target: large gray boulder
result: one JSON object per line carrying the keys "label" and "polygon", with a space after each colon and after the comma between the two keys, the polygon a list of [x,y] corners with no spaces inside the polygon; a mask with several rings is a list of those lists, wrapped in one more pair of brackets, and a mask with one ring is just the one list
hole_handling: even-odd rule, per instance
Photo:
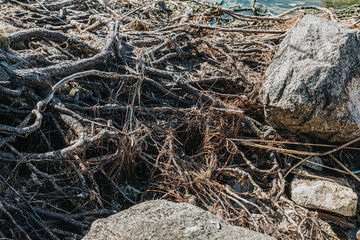
{"label": "large gray boulder", "polygon": [[304,207],[314,209],[323,210],[339,214],[345,216],[355,216],[357,207],[358,197],[356,193],[349,187],[347,187],[338,183],[324,180],[314,179],[309,179],[300,177],[296,177],[291,184],[291,199],[296,203]]}
{"label": "large gray boulder", "polygon": [[360,78],[358,74],[360,69],[360,31],[350,29],[342,24],[313,16],[307,15],[291,30],[287,33],[266,73],[267,79],[260,92],[260,99],[264,105],[266,119],[274,127],[307,133],[319,138],[333,142],[344,142],[360,136],[360,110],[359,106],[360,100]]}
{"label": "large gray boulder", "polygon": [[164,239],[168,240],[185,239],[197,239],[202,240],[213,239],[255,240],[274,240],[274,238],[241,227],[233,226],[222,219],[199,208],[187,203],[175,203],[163,200],[156,200],[142,203],[104,219],[97,220],[93,223],[89,232],[82,240],[115,240],[123,239],[125,240],[140,239],[144,240],[149,239],[160,240]]}

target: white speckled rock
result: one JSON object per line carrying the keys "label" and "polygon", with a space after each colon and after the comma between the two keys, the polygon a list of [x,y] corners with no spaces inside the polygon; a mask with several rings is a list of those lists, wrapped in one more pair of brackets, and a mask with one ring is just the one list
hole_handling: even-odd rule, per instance
{"label": "white speckled rock", "polygon": [[155,200],[136,205],[128,209],[113,215],[105,219],[101,219],[97,220],[93,223],[89,232],[82,240],[131,240],[139,239],[143,240],[148,239],[160,240],[164,239],[169,240],[183,240],[187,239],[192,240],[196,239],[200,240],[215,239],[221,240],[225,239],[232,240],[274,240],[274,238],[241,227],[233,226],[222,219],[197,207],[187,203],[177,203],[161,200]]}
{"label": "white speckled rock", "polygon": [[339,183],[329,181],[314,179],[309,179],[297,177],[291,182],[291,199],[296,203],[304,207],[314,209],[324,210],[335,213],[340,214],[344,216],[352,216],[356,215],[356,211],[358,198],[357,194],[350,188],[339,184]]}
{"label": "white speckled rock", "polygon": [[260,99],[264,105],[266,119],[273,127],[293,131],[300,131],[331,142],[345,142],[360,136],[360,112],[359,108],[360,98],[360,79],[359,75],[360,55],[360,31],[351,29],[342,24],[313,16],[307,15],[291,30],[287,33],[266,73],[267,79],[260,92]]}

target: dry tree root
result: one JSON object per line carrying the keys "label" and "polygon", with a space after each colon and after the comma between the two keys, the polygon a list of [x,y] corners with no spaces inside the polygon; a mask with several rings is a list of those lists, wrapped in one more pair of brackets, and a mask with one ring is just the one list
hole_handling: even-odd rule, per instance
{"label": "dry tree root", "polygon": [[[327,239],[328,233],[322,229],[322,222],[315,213],[299,207],[286,197],[284,173],[290,167],[289,158],[274,151],[256,150],[231,139],[251,137],[278,137],[278,133],[264,123],[260,105],[257,99],[257,92],[264,78],[264,72],[285,32],[295,24],[300,15],[284,18],[284,15],[269,18],[245,17],[229,10],[223,11],[191,1],[157,1],[144,4],[113,2],[67,0],[49,3],[34,1],[23,2],[12,0],[0,6],[4,17],[0,19],[0,26],[7,24],[4,34],[11,41],[10,48],[0,49],[0,66],[10,78],[0,82],[0,213],[0,237],[19,239],[80,239],[95,220],[147,199],[163,197],[192,203],[209,210],[234,224],[268,234],[280,239]],[[208,23],[225,12],[237,18],[231,25],[223,27]],[[292,227],[284,228],[282,224],[285,220]]]}

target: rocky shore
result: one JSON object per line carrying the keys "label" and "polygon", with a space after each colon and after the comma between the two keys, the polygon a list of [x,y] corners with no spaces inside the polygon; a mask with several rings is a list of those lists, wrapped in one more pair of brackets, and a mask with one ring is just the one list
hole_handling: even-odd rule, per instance
{"label": "rocky shore", "polygon": [[0,2],[0,210],[0,238],[15,239],[337,239],[356,238],[359,224],[358,198],[360,188],[359,169],[360,125],[359,114],[360,92],[359,85],[360,41],[359,22],[356,17],[318,7],[298,7],[275,16],[258,16],[195,1],[82,1],[74,0],[52,1],[9,1]]}

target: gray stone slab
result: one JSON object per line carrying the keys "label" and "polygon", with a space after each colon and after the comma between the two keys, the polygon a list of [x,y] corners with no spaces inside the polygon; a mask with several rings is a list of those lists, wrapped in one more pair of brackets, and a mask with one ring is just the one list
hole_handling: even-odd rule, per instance
{"label": "gray stone slab", "polygon": [[358,195],[349,187],[347,187],[335,182],[328,181],[316,179],[309,179],[296,177],[291,184],[291,199],[296,203],[302,206],[307,208],[323,210],[339,214],[345,216],[355,216],[357,207]]}
{"label": "gray stone slab", "polygon": [[90,231],[82,240],[117,240],[121,239],[132,240],[134,239],[179,240],[189,239],[194,240],[219,239],[224,240],[228,239],[241,240],[274,240],[274,238],[241,227],[233,226],[222,219],[197,207],[187,203],[177,203],[161,200],[155,200],[136,205],[128,209],[113,215],[105,219],[96,220],[92,225]]}

